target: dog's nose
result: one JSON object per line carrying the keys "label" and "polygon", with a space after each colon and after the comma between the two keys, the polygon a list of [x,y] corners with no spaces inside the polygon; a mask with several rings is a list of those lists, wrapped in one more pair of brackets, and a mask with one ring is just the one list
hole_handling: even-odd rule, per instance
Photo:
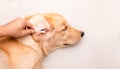
{"label": "dog's nose", "polygon": [[84,32],[81,32],[81,37],[85,36],[84,35]]}

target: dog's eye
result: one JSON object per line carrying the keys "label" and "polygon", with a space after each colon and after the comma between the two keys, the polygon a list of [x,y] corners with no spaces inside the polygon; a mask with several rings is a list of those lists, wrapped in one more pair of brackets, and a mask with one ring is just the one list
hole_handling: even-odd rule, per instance
{"label": "dog's eye", "polygon": [[66,25],[65,28],[61,31],[66,31],[68,27]]}
{"label": "dog's eye", "polygon": [[71,45],[66,43],[65,43],[64,45]]}

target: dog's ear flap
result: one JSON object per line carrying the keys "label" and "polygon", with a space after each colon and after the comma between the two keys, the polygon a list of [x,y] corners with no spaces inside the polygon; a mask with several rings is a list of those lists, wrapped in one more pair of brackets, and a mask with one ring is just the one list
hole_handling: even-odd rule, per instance
{"label": "dog's ear flap", "polygon": [[24,17],[25,20],[29,20],[31,17],[32,16],[28,16]]}
{"label": "dog's ear flap", "polygon": [[26,16],[24,18],[25,20],[29,20],[35,15],[39,15],[41,13],[37,13],[32,15]]}
{"label": "dog's ear flap", "polygon": [[24,19],[26,20],[30,20],[33,15],[29,16],[25,16]]}

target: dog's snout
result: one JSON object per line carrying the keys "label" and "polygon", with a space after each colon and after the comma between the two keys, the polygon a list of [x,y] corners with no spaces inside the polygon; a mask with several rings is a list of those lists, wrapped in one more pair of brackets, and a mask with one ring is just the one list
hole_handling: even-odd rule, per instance
{"label": "dog's snout", "polygon": [[81,37],[85,36],[84,35],[84,32],[81,32]]}

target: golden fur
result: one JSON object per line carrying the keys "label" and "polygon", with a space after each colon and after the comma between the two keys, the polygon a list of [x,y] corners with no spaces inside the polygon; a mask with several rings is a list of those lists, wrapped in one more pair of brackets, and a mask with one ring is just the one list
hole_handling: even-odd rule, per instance
{"label": "golden fur", "polygon": [[50,27],[51,28],[47,29],[47,32],[43,34],[38,34],[36,31],[34,34],[30,35],[20,38],[16,39],[8,37],[4,37],[0,38],[0,69],[42,69],[42,68],[41,64],[44,57],[50,53],[48,52],[50,52],[58,48],[66,47],[77,43],[81,38],[82,31],[79,31],[71,27],[67,22],[61,15],[54,13],[49,13],[41,14],[39,13],[37,14],[25,17],[26,20],[31,20],[31,18],[37,15],[37,16],[41,16],[45,18],[45,20],[49,22]]}

